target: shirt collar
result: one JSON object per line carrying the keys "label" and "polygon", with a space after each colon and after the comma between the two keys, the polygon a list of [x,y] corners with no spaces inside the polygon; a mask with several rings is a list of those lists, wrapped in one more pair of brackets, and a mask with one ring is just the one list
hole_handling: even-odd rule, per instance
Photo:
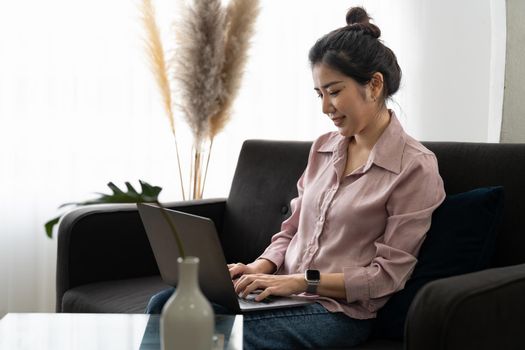
{"label": "shirt collar", "polygon": [[[401,170],[402,158],[406,141],[406,134],[403,129],[394,112],[390,110],[391,114],[390,123],[379,138],[371,152],[368,163],[373,163],[389,171],[399,174]],[[367,164],[367,169],[370,164]]]}
{"label": "shirt collar", "polygon": [[[406,135],[394,112],[390,110],[391,117],[389,124],[378,139],[371,152],[367,162],[363,170],[365,172],[374,164],[387,170],[398,174],[401,170],[402,157],[406,140]],[[342,158],[348,144],[348,138],[337,133],[336,137],[332,137],[319,147],[317,152],[330,152],[335,153],[336,158]]]}
{"label": "shirt collar", "polygon": [[335,136],[334,137],[330,137],[325,143],[321,144],[317,150],[317,152],[330,152],[332,153],[338,151],[339,149],[346,140],[347,138],[343,136],[337,132],[334,132]]}

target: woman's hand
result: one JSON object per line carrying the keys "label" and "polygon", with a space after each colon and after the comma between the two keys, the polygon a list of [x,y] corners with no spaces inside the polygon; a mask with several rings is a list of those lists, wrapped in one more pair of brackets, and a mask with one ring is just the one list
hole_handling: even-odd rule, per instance
{"label": "woman's hand", "polygon": [[264,259],[259,259],[247,265],[241,263],[231,264],[227,264],[230,274],[230,278],[234,279],[238,278],[244,275],[251,274],[258,274],[256,273],[264,274],[268,274],[272,273],[276,270],[276,266],[268,260]]}
{"label": "woman's hand", "polygon": [[245,297],[252,292],[256,290],[263,290],[255,299],[256,301],[260,301],[271,295],[282,296],[288,296],[292,294],[298,294],[306,291],[307,285],[302,274],[286,275],[271,275],[257,273],[259,274],[246,274],[240,277],[234,284],[235,290],[237,294],[244,298]]}

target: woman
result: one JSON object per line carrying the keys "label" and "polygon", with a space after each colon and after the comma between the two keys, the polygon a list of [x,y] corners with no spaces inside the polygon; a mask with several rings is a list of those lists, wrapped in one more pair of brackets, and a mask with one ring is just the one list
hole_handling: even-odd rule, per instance
{"label": "woman", "polygon": [[307,166],[298,183],[298,197],[292,201],[292,216],[282,223],[281,231],[273,236],[270,245],[257,260],[246,265],[241,263],[228,265],[237,292],[243,297],[255,290],[261,290],[258,301],[270,295],[288,296],[293,294],[315,299],[316,303],[303,307],[255,312],[244,314],[244,344],[246,349],[286,349],[310,347],[351,347],[365,341],[371,333],[372,319],[393,293],[403,288],[417,261],[416,257],[430,225],[432,213],[444,199],[445,193],[434,154],[404,132],[393,111],[387,109],[386,102],[399,88],[401,73],[394,53],[379,41],[380,29],[369,22],[369,16],[363,8],[357,7],[349,10],[346,17],[348,25],[333,31],[318,40],[309,53],[315,90],[322,102],[322,110],[333,122],[338,131],[320,136],[312,145]]}

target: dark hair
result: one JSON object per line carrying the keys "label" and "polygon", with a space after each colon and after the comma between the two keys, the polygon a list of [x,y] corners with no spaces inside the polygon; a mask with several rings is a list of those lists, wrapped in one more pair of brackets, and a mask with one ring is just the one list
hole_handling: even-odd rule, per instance
{"label": "dark hair", "polygon": [[386,99],[393,95],[399,88],[401,77],[401,71],[394,53],[378,39],[382,33],[377,26],[369,22],[370,18],[365,9],[361,7],[354,7],[349,9],[346,15],[347,26],[335,30],[325,35],[316,42],[309,52],[309,59],[312,69],[317,63],[322,63],[352,78],[362,85],[368,83],[376,71],[382,73],[384,80],[383,98]]}

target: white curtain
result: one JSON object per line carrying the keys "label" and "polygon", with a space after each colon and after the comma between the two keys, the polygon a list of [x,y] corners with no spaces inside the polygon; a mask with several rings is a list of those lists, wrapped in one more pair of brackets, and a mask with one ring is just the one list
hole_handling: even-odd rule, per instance
{"label": "white curtain", "polygon": [[[181,199],[172,135],[144,55],[137,0],[48,0],[0,1],[0,7],[0,313],[0,317],[9,312],[54,311],[56,240],[45,238],[43,223],[61,212],[56,207],[62,203],[92,198],[95,192],[107,192],[106,183],[143,180],[165,187],[161,200],[169,201]],[[405,74],[402,87],[393,106],[409,131],[417,138],[486,141],[489,107],[485,104],[490,88],[490,39],[487,49],[485,33],[491,34],[489,0],[439,1],[399,0],[351,1],[261,0],[262,8],[244,81],[231,122],[215,142],[204,197],[227,196],[241,143],[248,138],[310,140],[334,128],[323,115],[314,91],[307,59],[308,50],[321,35],[344,24],[345,10],[356,4],[364,4],[383,31],[383,39],[396,53]],[[155,4],[165,40],[169,40],[169,25],[177,10],[173,0],[156,0]],[[187,168],[190,142],[189,133],[179,118],[179,143]],[[456,10],[452,27],[447,26],[450,7]]]}

